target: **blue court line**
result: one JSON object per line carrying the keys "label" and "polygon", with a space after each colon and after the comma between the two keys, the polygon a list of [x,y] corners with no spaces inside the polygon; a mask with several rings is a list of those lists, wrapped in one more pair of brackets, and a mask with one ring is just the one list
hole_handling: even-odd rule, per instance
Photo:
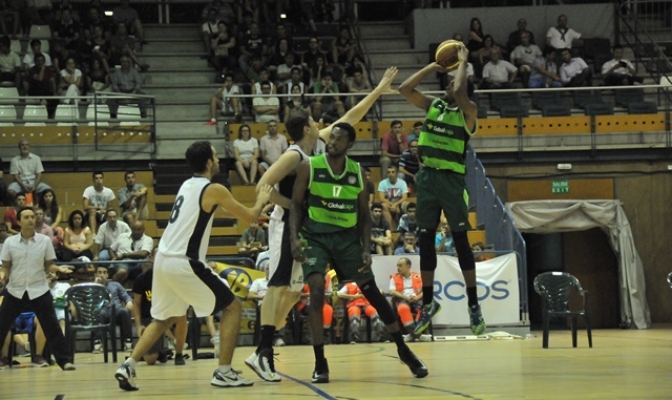
{"label": "blue court line", "polygon": [[332,396],[310,383],[308,383],[293,377],[276,371],[277,374],[292,381],[300,384],[308,388],[323,398],[329,400],[338,400],[337,398]]}

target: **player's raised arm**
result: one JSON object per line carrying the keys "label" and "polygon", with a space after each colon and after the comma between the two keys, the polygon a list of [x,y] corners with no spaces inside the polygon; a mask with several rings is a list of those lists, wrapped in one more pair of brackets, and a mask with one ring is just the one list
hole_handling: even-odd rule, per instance
{"label": "player's raised arm", "polygon": [[427,75],[438,72],[441,73],[446,73],[446,69],[442,66],[435,62],[434,62],[427,65],[407,79],[400,85],[399,90],[400,94],[405,97],[408,102],[423,110],[427,111],[435,98],[432,96],[424,94],[415,88],[422,82]]}
{"label": "player's raised arm", "polygon": [[[365,97],[356,105],[334,123],[334,125],[338,123],[347,123],[354,125],[362,119],[382,94],[391,91],[391,85],[398,72],[397,67],[389,67],[384,74],[379,83],[378,86]],[[320,130],[320,137],[326,142],[332,129],[329,127],[324,129]]]}
{"label": "player's raised arm", "polygon": [[470,132],[474,132],[478,114],[478,106],[470,99],[468,94],[467,67],[468,63],[467,61],[469,52],[463,44],[461,44],[458,49],[458,58],[460,62],[456,72],[455,79],[453,86],[453,96],[458,106],[463,112],[465,119],[465,123]]}
{"label": "player's raised arm", "polygon": [[293,258],[297,261],[303,262],[306,257],[303,253],[301,240],[299,236],[303,223],[304,212],[303,208],[303,204],[308,188],[310,177],[310,161],[305,159],[297,169],[297,176],[295,181],[289,217],[290,231],[290,238]]}
{"label": "player's raised arm", "polygon": [[289,209],[291,205],[291,201],[288,197],[283,196],[276,190],[273,187],[294,170],[301,163],[301,157],[299,153],[295,151],[285,151],[280,157],[261,177],[256,187],[258,193],[264,185],[269,185],[273,188],[270,197],[270,201],[286,209]]}
{"label": "player's raised arm", "polygon": [[248,223],[252,223],[257,222],[260,213],[262,209],[269,200],[272,187],[267,184],[261,187],[257,194],[255,205],[252,207],[246,207],[235,199],[227,188],[219,184],[210,184],[205,192],[201,204],[203,210],[213,210],[216,206],[220,206]]}

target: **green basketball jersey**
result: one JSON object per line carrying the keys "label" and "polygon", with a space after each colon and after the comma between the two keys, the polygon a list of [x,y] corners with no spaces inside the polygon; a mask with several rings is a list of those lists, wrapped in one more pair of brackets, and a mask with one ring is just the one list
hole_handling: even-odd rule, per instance
{"label": "green basketball jersey", "polygon": [[346,164],[344,172],[339,176],[335,176],[327,163],[326,154],[321,154],[310,158],[310,164],[311,168],[309,185],[308,206],[308,219],[304,221],[304,228],[310,232],[319,233],[328,233],[340,231],[355,227],[357,223],[358,203],[358,197],[363,188],[363,181],[359,163],[346,157]]}
{"label": "green basketball jersey", "polygon": [[432,103],[427,113],[423,127],[418,140],[419,154],[423,164],[427,167],[444,170],[450,170],[461,174],[465,174],[465,158],[466,146],[469,139],[475,132],[471,133],[466,125],[463,113],[459,108],[450,108],[447,102],[437,97]]}

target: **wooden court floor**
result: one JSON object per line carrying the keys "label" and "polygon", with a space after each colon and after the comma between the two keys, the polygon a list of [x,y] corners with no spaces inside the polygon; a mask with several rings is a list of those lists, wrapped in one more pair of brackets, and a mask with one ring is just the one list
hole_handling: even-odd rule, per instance
{"label": "wooden court floor", "polygon": [[413,378],[407,368],[396,360],[396,350],[393,344],[328,345],[325,351],[331,370],[331,383],[317,386],[309,384],[313,366],[313,355],[311,346],[288,346],[277,348],[276,369],[284,375],[283,382],[274,384],[260,381],[242,362],[253,349],[243,346],[236,351],[233,368],[244,370],[244,377],[256,379],[254,386],[249,388],[223,389],[210,386],[209,381],[216,364],[214,360],[187,361],[187,366],[177,367],[170,363],[154,366],[140,365],[137,371],[140,391],[129,393],[119,390],[113,375],[118,365],[102,363],[102,355],[77,354],[77,371],[65,373],[56,368],[16,368],[0,371],[0,399],[53,399],[58,395],[64,395],[64,399],[109,399],[132,398],[155,399],[312,399],[614,399],[672,399],[672,326],[657,326],[649,330],[598,330],[593,332],[594,348],[588,349],[585,332],[579,335],[579,348],[572,349],[570,332],[553,332],[550,338],[550,349],[542,349],[540,333],[534,332],[538,337],[524,340],[497,340],[466,342],[412,343],[412,348],[429,366],[429,376],[423,379]]}

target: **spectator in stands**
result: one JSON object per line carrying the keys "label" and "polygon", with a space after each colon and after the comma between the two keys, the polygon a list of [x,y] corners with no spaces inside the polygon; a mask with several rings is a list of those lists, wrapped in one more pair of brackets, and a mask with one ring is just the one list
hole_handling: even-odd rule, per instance
{"label": "spectator in stands", "polygon": [[583,59],[579,57],[572,57],[570,48],[565,48],[561,50],[561,57],[563,62],[560,68],[560,77],[562,82],[565,87],[572,87],[591,86],[592,73],[591,70]]}
{"label": "spectator in stands", "polygon": [[[17,90],[22,90],[21,81],[21,61],[18,54],[10,50],[11,43],[8,37],[4,36],[0,39],[0,82],[9,82],[13,83]],[[0,16],[0,22],[2,19]]]}
{"label": "spectator in stands", "polygon": [[240,122],[242,119],[241,109],[239,99],[235,95],[241,94],[240,88],[234,84],[234,77],[232,73],[226,73],[223,86],[219,90],[210,100],[210,111],[211,119],[206,125],[212,126],[217,124],[217,119],[216,121],[218,110],[222,116],[227,117],[233,116],[235,122]]}
{"label": "spectator in stands", "polygon": [[390,223],[382,216],[383,210],[382,203],[376,202],[371,207],[372,219],[371,242],[371,252],[375,254],[388,255],[392,255],[393,249],[391,230]]}
{"label": "spectator in stands", "polygon": [[32,198],[31,203],[36,202],[44,191],[51,188],[41,180],[41,176],[44,171],[40,157],[30,152],[30,142],[25,138],[21,138],[18,144],[20,154],[12,158],[10,165],[10,173],[14,179],[7,189],[11,201],[13,201],[17,193],[22,192],[27,198],[29,193]]}
{"label": "spectator in stands", "polygon": [[423,122],[419,121],[416,121],[413,126],[413,128],[412,132],[408,137],[408,138],[409,145],[412,140],[419,141],[419,137],[423,127]]}
{"label": "spectator in stands", "polygon": [[514,83],[518,73],[518,69],[510,63],[501,59],[501,51],[497,48],[493,48],[491,51],[491,60],[484,66],[483,73],[483,79],[481,87],[485,89],[505,89],[517,87]]}
{"label": "spectator in stands", "polygon": [[91,67],[86,77],[87,81],[87,87],[90,92],[97,92],[98,94],[111,91],[111,83],[110,76],[107,72],[101,63],[101,59],[93,59],[91,63]]}
{"label": "spectator in stands", "polygon": [[94,256],[93,259],[95,261],[99,260],[104,261],[108,261],[112,259],[109,249],[112,244],[121,234],[130,233],[131,229],[127,223],[123,221],[119,221],[119,217],[117,211],[113,209],[108,209],[106,213],[106,221],[100,227],[95,237],[92,252]]}
{"label": "spectator in stands", "polygon": [[[27,71],[27,79],[28,87],[27,92],[29,96],[54,96],[57,94],[56,87],[56,79],[57,75],[52,67],[45,65],[45,54],[37,54],[35,57],[35,65]],[[54,99],[50,99],[46,101],[48,117],[53,118],[58,101]],[[46,100],[42,100],[43,105]]]}
{"label": "spectator in stands", "polygon": [[511,54],[510,57],[511,62],[517,67],[522,80],[525,85],[528,82],[535,59],[542,56],[542,51],[538,46],[530,43],[530,35],[526,32],[521,32],[521,44],[516,47]]}
{"label": "spectator in stands", "polygon": [[322,55],[317,55],[313,63],[308,66],[308,71],[310,75],[310,82],[311,86],[321,81],[323,75],[328,71],[326,61],[326,56]]}
{"label": "spectator in stands", "polygon": [[[300,83],[302,88],[302,93],[305,93],[303,78],[303,66],[296,61],[300,59],[292,51],[285,55],[284,64],[278,65],[276,72],[279,86],[282,87],[283,85],[287,86],[291,81]],[[296,81],[293,75],[296,68],[298,71],[298,77]],[[288,93],[291,88],[290,86],[282,93]]]}
{"label": "spectator in stands", "polygon": [[355,64],[357,65],[354,70],[352,78],[349,80],[348,89],[349,93],[355,93],[362,94],[362,96],[349,96],[349,102],[348,107],[351,108],[355,106],[363,98],[363,94],[371,92],[372,88],[368,78],[365,73],[365,68],[363,64],[359,60],[355,60]]}
{"label": "spectator in stands", "polygon": [[67,305],[65,298],[65,292],[70,288],[70,284],[66,282],[58,281],[58,274],[53,272],[47,272],[47,283],[50,289],[51,294],[53,298],[53,302],[56,315],[61,330],[65,335],[65,309]]}
{"label": "spectator in stands", "polygon": [[20,192],[15,195],[14,202],[14,208],[8,207],[4,214],[3,222],[7,232],[12,235],[17,235],[20,231],[20,225],[18,220],[17,215],[21,208],[25,207],[26,198],[25,193]]}
{"label": "spectator in stands", "polygon": [[238,61],[241,69],[245,74],[249,68],[249,65],[253,57],[260,58],[262,66],[265,64],[266,56],[268,50],[266,41],[260,34],[259,26],[256,22],[250,25],[250,31],[243,36],[239,48],[241,54]]}
{"label": "spectator in stands", "polygon": [[140,61],[137,56],[134,50],[135,44],[135,40],[128,36],[128,31],[126,25],[123,23],[117,23],[117,31],[116,35],[112,36],[109,41],[109,65],[117,65],[121,64],[123,69],[123,57],[125,56],[131,59],[134,64],[140,67],[141,71],[145,72],[149,69],[149,65]]}
{"label": "spectator in stands", "polygon": [[419,253],[419,248],[417,245],[417,240],[415,234],[411,232],[406,232],[403,236],[403,244],[395,249],[394,255],[415,254]]}
{"label": "spectator in stands", "polygon": [[436,235],[435,240],[435,247],[437,252],[446,252],[453,251],[453,240],[450,228],[447,222],[442,222],[439,231]]}
{"label": "spectator in stands", "polygon": [[331,73],[325,71],[322,75],[321,81],[315,84],[310,92],[317,94],[323,94],[323,96],[316,96],[312,105],[312,113],[313,119],[318,120],[322,118],[324,114],[328,114],[335,119],[342,117],[345,113],[345,107],[340,97],[331,95],[339,93],[338,86],[333,82]]}
{"label": "spectator in stands", "polygon": [[121,0],[121,4],[113,9],[113,19],[116,24],[124,24],[127,30],[135,35],[140,40],[143,45],[148,43],[145,39],[143,26],[139,18],[137,11],[129,6],[129,0]]}
{"label": "spectator in stands", "polygon": [[[138,71],[131,66],[131,59],[127,56],[121,56],[121,68],[116,70],[111,78],[112,86],[112,91],[116,93],[146,95],[147,93],[142,90],[142,77]],[[111,118],[116,119],[119,104],[138,104],[142,119],[147,117],[145,98],[140,97],[120,100],[113,98],[108,99]]]}
{"label": "spectator in stands", "polygon": [[383,324],[379,316],[377,311],[364,296],[361,290],[358,286],[356,282],[347,282],[338,292],[338,297],[347,302],[346,306],[349,320],[350,343],[357,343],[359,339],[359,329],[361,325],[361,315],[363,311],[370,320],[372,338],[380,340],[383,334]]}
{"label": "spectator in stands", "polygon": [[[260,58],[255,56],[256,57],[252,57],[249,67],[245,73],[247,80],[253,83],[260,82],[260,75],[259,77],[260,72],[263,67],[262,63]],[[248,85],[244,85],[242,89],[247,89]],[[249,93],[246,90],[246,94],[251,94],[251,88]]]}
{"label": "spectator in stands", "polygon": [[101,26],[97,25],[93,27],[93,33],[91,38],[85,42],[84,49],[90,53],[90,60],[91,64],[97,60],[108,76],[110,72],[108,61],[109,58],[110,44],[106,37],[104,36],[104,32]]}
{"label": "spectator in stands", "polygon": [[536,58],[532,65],[531,73],[528,82],[528,88],[534,88],[557,87],[562,87],[563,85],[558,74],[558,68],[555,59],[555,50],[550,46],[546,46],[543,51],[543,56]]}
{"label": "spectator in stands", "polygon": [[420,168],[420,161],[418,155],[418,140],[409,141],[409,148],[403,151],[399,160],[399,168],[400,176],[412,190],[415,188],[415,176]]}
{"label": "spectator in stands", "polygon": [[260,176],[267,170],[268,170],[273,163],[275,163],[282,154],[289,146],[287,139],[284,135],[279,135],[277,129],[277,121],[269,121],[267,127],[267,133],[260,139],[260,149],[262,161],[259,165]]}
{"label": "spectator in stands", "polygon": [[84,23],[83,21],[82,27],[83,35],[85,40],[93,39],[94,35],[94,28],[97,26],[101,27],[102,35],[103,38],[107,38],[111,36],[112,28],[110,21],[105,17],[103,11],[97,6],[91,5],[88,11],[88,17]]}
{"label": "spectator in stands", "polygon": [[[236,170],[246,186],[255,185],[258,168],[259,148],[258,141],[251,136],[251,130],[248,124],[244,124],[239,127],[238,138],[233,143],[233,148]],[[246,171],[249,171],[249,178],[247,173]]]}
{"label": "spectator in stands", "polygon": [[[363,167],[364,171],[366,180],[366,189],[368,196],[368,203],[370,208],[373,204],[375,200],[376,194],[376,188],[374,184],[371,180],[371,171],[369,167]],[[381,211],[382,213],[382,209],[381,207]]]}
{"label": "spectator in stands", "polygon": [[401,154],[409,147],[408,136],[403,132],[401,120],[393,120],[391,123],[391,130],[384,135],[381,144],[381,152],[380,163],[382,171],[388,171],[390,165],[398,165]]}
{"label": "spectator in stands", "polygon": [[47,53],[43,53],[41,47],[41,41],[37,39],[30,40],[30,46],[32,51],[27,51],[22,61],[25,70],[28,70],[34,67],[36,64],[35,58],[39,55],[41,55],[44,57],[44,61],[43,65],[50,67],[52,66],[52,61],[50,55]]}
{"label": "spectator in stands", "polygon": [[[450,71],[446,74],[440,73],[440,88],[444,90],[448,83],[448,77],[454,79],[457,73],[457,69]],[[467,79],[473,83],[475,83],[475,72],[473,64],[469,61],[467,64]]]}
{"label": "spectator in stands", "polygon": [[486,35],[483,42],[483,46],[476,52],[475,57],[475,66],[477,69],[476,75],[481,77],[484,68],[491,59],[493,49],[499,49],[500,59],[502,58],[503,48],[496,43],[491,35]]}
{"label": "spectator in stands", "polygon": [[[96,269],[95,276],[95,282],[101,284],[107,288],[110,294],[111,299],[115,306],[115,315],[111,317],[111,304],[106,304],[103,308],[102,314],[107,323],[113,317],[116,323],[120,325],[120,329],[121,339],[124,344],[124,351],[132,351],[132,329],[131,312],[133,308],[133,301],[127,291],[119,282],[108,280],[108,272],[107,267],[103,265],[99,265]],[[95,340],[94,341],[93,353],[100,353],[102,350],[102,344],[99,333],[94,333]]]}
{"label": "spectator in stands", "polygon": [[341,26],[339,30],[339,36],[332,40],[331,51],[334,62],[342,66],[346,69],[354,64],[355,58],[357,54],[357,49],[358,45],[357,41],[352,39],[350,35],[350,29],[346,26]]}
{"label": "spectator in stands", "polygon": [[629,60],[623,58],[623,48],[620,44],[613,47],[613,59],[602,64],[601,72],[606,86],[615,86],[639,84],[643,82],[643,78],[635,76],[636,70],[633,65]]}
{"label": "spectator in stands", "polygon": [[244,14],[248,14],[252,16],[254,23],[259,23],[259,6],[256,0],[239,0],[237,6],[237,12],[238,20],[241,21]]}
{"label": "spectator in stands", "polygon": [[[279,40],[275,46],[273,47],[274,51],[270,58],[268,62],[268,69],[279,81],[288,79],[289,75],[281,76],[283,77],[278,76],[278,66],[283,65],[288,54],[292,53],[293,51],[289,44],[288,40],[283,38]],[[280,82],[277,84],[282,85]]]}
{"label": "spectator in stands", "polygon": [[387,168],[387,178],[381,181],[378,186],[378,200],[382,203],[383,209],[383,215],[389,223],[393,230],[396,228],[397,222],[401,214],[401,206],[407,199],[408,190],[405,182],[398,178],[398,174],[397,167],[392,165]]}
{"label": "spectator in stands", "polygon": [[261,67],[258,72],[259,76],[258,80],[254,81],[251,87],[252,91],[252,94],[262,94],[261,87],[261,82],[268,81],[271,87],[271,94],[277,94],[277,87],[270,79],[269,69],[265,67]]}
{"label": "spectator in stands", "polygon": [[247,256],[256,259],[257,255],[262,251],[265,251],[268,247],[266,243],[266,236],[264,231],[259,226],[257,222],[249,224],[251,225],[243,231],[240,241],[240,247],[238,251],[239,255]]}
{"label": "spectator in stands", "polygon": [[417,237],[419,229],[418,227],[416,215],[416,205],[414,202],[410,202],[405,206],[406,213],[401,216],[399,221],[398,230],[402,235],[408,232],[413,233]]}
{"label": "spectator in stands", "polygon": [[154,246],[152,238],[146,235],[144,221],[137,220],[132,223],[130,233],[120,233],[116,240],[112,244],[109,249],[109,254],[113,261],[124,261],[113,264],[108,268],[108,272],[112,274],[114,280],[123,284],[128,279],[135,279],[141,272],[142,261],[148,259],[152,252]]}
{"label": "spectator in stands", "polygon": [[98,226],[104,222],[106,210],[111,207],[111,203],[115,198],[114,192],[103,185],[104,175],[102,171],[96,171],[92,173],[93,185],[86,188],[83,193],[83,207],[86,214],[88,225],[90,227],[94,234],[98,232]]}
{"label": "spectator in stands", "polygon": [[303,109],[306,113],[310,115],[311,111],[311,105],[309,100],[305,98],[302,92],[302,87],[297,84],[291,86],[291,93],[293,96],[285,98],[287,99],[284,110],[284,122],[287,123],[290,115],[291,110],[297,107]]}
{"label": "spectator in stands", "polygon": [[210,39],[211,62],[218,73],[223,71],[234,70],[237,64],[236,39],[230,32],[227,24],[223,21],[219,21],[217,24],[217,32],[214,38]]}
{"label": "spectator in stands", "polygon": [[34,207],[35,217],[35,232],[45,235],[49,237],[55,250],[60,246],[60,242],[58,240],[54,235],[54,233],[50,226],[44,222],[44,210],[38,207]]}
{"label": "spectator in stands", "polygon": [[12,21],[12,26],[11,39],[16,40],[19,32],[19,23],[21,20],[21,12],[23,8],[23,3],[18,1],[10,1],[6,2],[2,10],[0,10],[0,26],[3,35],[10,35],[7,29],[6,22],[7,17],[10,17]]}
{"label": "spectator in stands", "polygon": [[81,91],[84,85],[82,71],[77,68],[75,62],[74,58],[68,58],[66,62],[65,68],[60,71],[60,76],[61,78],[59,86],[60,90],[60,95],[69,98],[70,100],[66,99],[62,100],[63,103],[70,104],[77,104],[78,102],[77,97],[81,96]]}
{"label": "spectator in stands", "polygon": [[319,44],[319,40],[316,36],[309,37],[308,49],[302,55],[301,63],[306,67],[309,67],[316,64],[316,60],[320,55],[326,61],[326,56],[324,52],[320,49]]}
{"label": "spectator in stands", "polygon": [[279,115],[280,106],[278,98],[274,96],[271,96],[271,84],[267,81],[261,82],[261,96],[253,97],[253,105],[255,116],[255,122],[268,122],[280,120]]}
{"label": "spectator in stands", "polygon": [[518,29],[510,33],[506,45],[507,50],[510,54],[517,47],[522,44],[522,34],[527,33],[529,36],[529,43],[536,44],[533,32],[526,29],[527,25],[527,22],[525,18],[520,18],[517,23]]}
{"label": "spectator in stands", "polygon": [[483,47],[484,37],[481,21],[477,18],[472,18],[470,22],[469,40],[466,46],[470,53],[473,54]]}
{"label": "spectator in stands", "polygon": [[[397,273],[390,276],[389,292],[392,297],[392,301],[403,325],[408,334],[404,336],[404,341],[411,341],[415,338],[413,334],[417,320],[423,305],[422,285],[422,281],[420,273],[411,271],[412,264],[410,259],[406,257],[401,257],[397,263]],[[430,335],[421,335],[425,337]]]}
{"label": "spectator in stands", "polygon": [[215,10],[216,21],[224,21],[228,24],[234,24],[236,21],[236,14],[234,9],[230,2],[222,0],[214,0],[205,6],[202,11],[201,16],[202,20],[209,19],[210,10]]}
{"label": "spectator in stands", "polygon": [[276,25],[276,33],[271,39],[270,48],[277,48],[281,40],[286,40],[288,44],[288,48],[291,52],[294,47],[294,42],[292,38],[287,29],[287,26],[282,22],[278,22]]}
{"label": "spectator in stands", "polygon": [[[24,14],[27,18],[30,25],[50,25],[53,19],[52,16],[52,4],[51,0],[31,0],[26,2],[28,7]],[[24,32],[28,32],[25,29]]]}
{"label": "spectator in stands", "polygon": [[202,25],[200,35],[204,43],[205,51],[210,52],[213,50],[211,44],[211,40],[215,39],[219,36],[218,19],[218,13],[217,9],[213,8],[209,8],[207,11],[207,16],[205,21]]}
{"label": "spectator in stands", "polygon": [[[68,219],[68,227],[65,231],[64,243],[63,244],[64,248],[61,256],[61,260],[66,262],[76,260],[86,262],[90,262],[93,258],[93,254],[91,250],[93,243],[93,232],[86,224],[84,220],[84,214],[79,210],[74,210],[70,215]],[[91,265],[86,265],[78,268],[78,272],[85,273],[91,273],[95,271]]]}
{"label": "spectator in stands", "polygon": [[44,217],[45,223],[50,225],[56,236],[60,237],[62,242],[64,233],[60,225],[62,218],[63,210],[58,204],[54,191],[51,189],[47,189],[39,196],[39,208],[44,209]]}
{"label": "spectator in stands", "polygon": [[291,70],[290,80],[280,88],[281,93],[292,93],[292,89],[294,86],[298,86],[301,94],[306,93],[307,88],[302,79],[302,69],[298,66],[293,66]]}
{"label": "spectator in stands", "polygon": [[576,39],[580,39],[583,35],[570,28],[567,28],[567,16],[563,14],[558,17],[557,22],[558,23],[557,27],[552,27],[547,31],[546,38],[546,45],[552,47],[557,50],[564,49],[572,49],[572,42]]}
{"label": "spectator in stands", "polygon": [[124,175],[126,186],[118,190],[118,197],[122,213],[122,219],[130,226],[136,220],[146,220],[148,215],[147,204],[147,197],[148,189],[143,183],[136,183],[136,179],[134,171],[127,171]]}
{"label": "spectator in stands", "polygon": [[72,19],[71,10],[66,8],[61,13],[61,19],[55,24],[53,34],[54,38],[62,40],[67,49],[75,52],[79,50],[81,44],[80,39],[80,24]]}

